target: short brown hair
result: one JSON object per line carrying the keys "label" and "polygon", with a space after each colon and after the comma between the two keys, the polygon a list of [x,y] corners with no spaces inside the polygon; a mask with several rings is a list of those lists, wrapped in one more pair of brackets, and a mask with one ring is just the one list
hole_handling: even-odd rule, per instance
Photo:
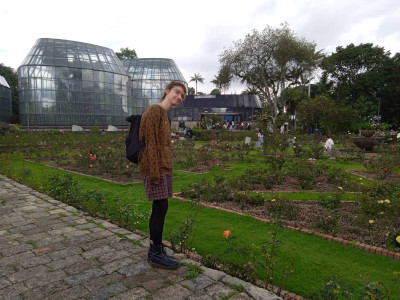
{"label": "short brown hair", "polygon": [[165,89],[171,90],[173,87],[178,86],[182,87],[184,89],[184,93],[187,94],[187,89],[185,85],[181,82],[177,81],[173,81],[171,82],[165,87],[164,92],[164,93],[161,99],[164,100],[166,96],[165,90],[167,90]]}

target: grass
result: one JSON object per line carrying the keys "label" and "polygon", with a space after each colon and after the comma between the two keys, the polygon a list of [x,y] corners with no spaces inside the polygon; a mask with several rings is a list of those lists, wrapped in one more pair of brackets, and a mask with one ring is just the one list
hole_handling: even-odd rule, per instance
{"label": "grass", "polygon": [[[369,281],[382,281],[389,287],[393,286],[392,277],[393,272],[400,270],[400,262],[381,256],[368,254],[359,249],[329,242],[318,237],[288,230],[282,230],[277,238],[284,243],[278,249],[278,260],[277,269],[281,270],[292,262],[295,273],[289,277],[285,286],[286,290],[305,296],[309,296],[320,289],[328,276],[335,275],[341,280],[353,286],[360,291],[364,285],[360,275],[369,275]],[[268,234],[272,229],[272,225],[260,222],[248,216],[243,216],[203,207],[198,214],[199,224],[194,241],[192,245],[200,255],[213,254],[223,255],[227,245],[222,237],[223,231],[229,229],[236,238],[237,242],[244,245],[254,244],[260,246],[266,241]],[[73,178],[88,190],[95,189],[104,191],[106,199],[112,201],[116,196],[129,203],[135,203],[139,210],[150,211],[151,203],[145,200],[143,185],[139,184],[121,185],[103,181],[96,178],[72,174]],[[11,155],[12,164],[8,170],[15,175],[21,174],[19,180],[37,187],[43,187],[45,177],[51,174],[62,175],[64,171],[47,167],[43,164],[23,161],[21,155]],[[195,174],[179,171],[174,171],[174,192],[179,191],[192,182],[205,178],[211,180],[214,175],[222,173],[228,177],[242,173],[248,168],[257,166],[257,164],[234,163],[229,165],[234,169],[228,171],[217,168],[206,174]],[[171,199],[164,232],[165,237],[181,224],[184,218],[192,214],[191,204]],[[291,199],[304,197],[308,198],[316,196],[316,193],[285,193]],[[148,231],[147,220],[136,225],[140,230]],[[400,291],[394,291],[392,296],[396,299],[400,297]],[[2,165],[2,172],[7,171],[7,164]],[[263,272],[259,268],[258,275],[263,279]],[[345,164],[350,168],[354,168],[354,164]]]}

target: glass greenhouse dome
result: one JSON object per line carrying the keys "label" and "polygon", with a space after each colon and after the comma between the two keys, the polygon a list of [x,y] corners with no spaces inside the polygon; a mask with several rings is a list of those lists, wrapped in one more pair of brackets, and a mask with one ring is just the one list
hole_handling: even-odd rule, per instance
{"label": "glass greenhouse dome", "polygon": [[179,81],[183,83],[187,86],[187,84],[183,76],[175,63],[172,59],[160,58],[139,58],[141,59],[123,60],[122,63],[126,70],[132,78],[132,96],[135,100],[137,106],[135,114],[141,114],[150,105],[159,103],[166,85],[172,81]]}
{"label": "glass greenhouse dome", "polygon": [[131,82],[128,74],[115,54],[111,49],[91,44],[66,40],[43,38],[38,39],[18,69],[18,80],[20,120],[23,125],[38,126],[64,126],[77,125],[81,126],[104,125],[126,125],[126,116],[132,114],[135,106],[131,95]]}
{"label": "glass greenhouse dome", "polygon": [[8,122],[12,113],[12,99],[11,90],[9,85],[4,77],[0,75],[0,121],[3,122]]}

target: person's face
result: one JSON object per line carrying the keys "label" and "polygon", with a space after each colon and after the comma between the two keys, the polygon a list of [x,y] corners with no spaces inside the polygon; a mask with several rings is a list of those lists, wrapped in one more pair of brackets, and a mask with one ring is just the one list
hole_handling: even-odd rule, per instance
{"label": "person's face", "polygon": [[185,93],[183,88],[180,86],[175,86],[168,90],[167,88],[166,93],[166,98],[171,102],[172,106],[175,106],[182,102],[185,97]]}

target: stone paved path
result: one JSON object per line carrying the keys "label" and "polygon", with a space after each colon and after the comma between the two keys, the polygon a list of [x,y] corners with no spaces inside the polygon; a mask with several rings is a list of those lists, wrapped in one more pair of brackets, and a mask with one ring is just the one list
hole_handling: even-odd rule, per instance
{"label": "stone paved path", "polygon": [[0,299],[113,299],[226,299],[238,300],[245,299],[281,299],[272,293],[221,272],[207,268],[191,260],[182,260],[186,263],[200,265],[204,273],[193,279],[185,279],[189,267],[183,266],[173,272],[151,268],[146,260],[148,239],[103,220],[90,217],[72,207],[0,175]]}

